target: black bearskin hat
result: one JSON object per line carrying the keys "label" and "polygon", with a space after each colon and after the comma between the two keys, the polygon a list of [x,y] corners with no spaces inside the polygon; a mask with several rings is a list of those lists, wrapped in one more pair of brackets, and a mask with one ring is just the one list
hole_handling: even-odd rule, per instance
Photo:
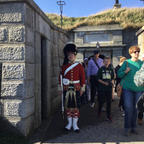
{"label": "black bearskin hat", "polygon": [[76,56],[77,52],[77,48],[75,44],[73,43],[67,43],[64,48],[63,51],[64,55],[67,56],[67,53],[70,52],[74,52]]}

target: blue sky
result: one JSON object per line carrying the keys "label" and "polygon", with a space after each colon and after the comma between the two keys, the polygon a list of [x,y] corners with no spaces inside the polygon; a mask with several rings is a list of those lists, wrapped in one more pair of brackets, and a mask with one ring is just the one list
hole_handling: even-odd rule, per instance
{"label": "blue sky", "polygon": [[[66,4],[63,8],[63,15],[66,16],[73,17],[77,17],[88,16],[107,9],[111,9],[113,6],[115,2],[115,0],[64,0]],[[44,12],[51,13],[55,13],[60,14],[60,10],[58,4],[57,6],[57,1],[59,0],[34,0],[37,4]],[[119,0],[119,3],[121,3],[122,7],[144,7],[144,2],[139,0]]]}

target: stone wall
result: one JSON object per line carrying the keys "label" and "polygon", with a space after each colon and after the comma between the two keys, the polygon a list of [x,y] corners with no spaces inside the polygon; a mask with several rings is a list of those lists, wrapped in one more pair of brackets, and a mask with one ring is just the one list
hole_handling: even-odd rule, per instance
{"label": "stone wall", "polygon": [[124,49],[123,50],[123,56],[126,56],[128,59],[130,56],[128,52],[128,48],[129,50],[130,46],[139,44],[138,43],[138,40],[136,34],[136,33],[138,29],[134,29],[128,28],[130,29],[124,29],[123,32],[123,42],[125,45]]}
{"label": "stone wall", "polygon": [[[119,58],[122,54],[123,48],[124,50],[125,45],[123,42],[122,27],[119,26],[121,25],[115,24],[111,25],[107,25],[93,26],[82,26],[77,28],[73,30],[73,33],[71,33],[71,40],[75,42],[77,45],[79,53],[85,57],[89,57],[89,56],[93,55],[93,51],[96,49],[99,49],[101,54],[107,56],[111,57],[113,65],[116,66],[119,62]],[[99,45],[99,48],[96,47],[98,41]],[[82,56],[81,58],[83,58]],[[80,59],[79,61],[81,61]]]}
{"label": "stone wall", "polygon": [[[78,48],[79,53],[84,56],[84,57],[88,57],[92,55],[93,55],[93,51],[94,49],[95,51],[97,42],[99,42],[100,46],[100,48],[99,49],[101,54],[109,56],[112,58],[112,62],[114,66],[114,67],[118,65],[120,56],[125,56],[128,58],[130,57],[128,53],[128,51],[129,47],[133,45],[137,45],[138,42],[136,34],[137,30],[138,29],[130,29],[132,28],[127,29],[123,29],[120,25],[116,24],[112,24],[114,25],[109,25],[91,26],[82,26],[77,28],[72,31],[70,39],[76,43]],[[82,61],[80,58],[77,60]],[[83,58],[82,56],[80,57]]]}
{"label": "stone wall", "polygon": [[140,59],[143,53],[144,55],[144,25],[142,28],[138,30],[136,34],[138,38],[138,46],[139,46],[141,50],[140,51]]}
{"label": "stone wall", "polygon": [[[47,17],[32,0],[0,0],[0,61],[2,65],[1,88],[0,111],[0,115],[8,120],[12,124],[20,130],[24,135],[28,135],[33,129],[38,127],[41,123],[42,119],[49,118],[51,113],[56,107],[60,103],[60,98],[57,92],[58,79],[59,67],[59,60],[61,63],[62,53],[62,49],[64,45],[68,39],[66,33],[60,29],[53,25]],[[41,91],[44,86],[43,92]]]}

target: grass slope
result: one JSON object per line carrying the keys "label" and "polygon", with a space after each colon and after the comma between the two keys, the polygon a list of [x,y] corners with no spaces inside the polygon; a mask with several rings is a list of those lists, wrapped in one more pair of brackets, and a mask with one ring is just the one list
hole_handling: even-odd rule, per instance
{"label": "grass slope", "polygon": [[[90,26],[97,25],[114,24],[120,24],[124,29],[127,28],[139,28],[143,26],[144,24],[144,8],[120,8],[118,9],[111,9],[92,15],[91,15],[87,17],[63,17],[63,29],[67,30],[71,30],[77,27],[82,26]],[[50,14],[46,13],[46,14],[51,21],[56,25],[59,27],[60,27],[60,16],[56,14]]]}

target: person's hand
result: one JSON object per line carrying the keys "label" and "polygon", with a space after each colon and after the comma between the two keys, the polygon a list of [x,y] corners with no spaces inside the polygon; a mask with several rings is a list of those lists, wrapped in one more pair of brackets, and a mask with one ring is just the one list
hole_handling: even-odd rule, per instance
{"label": "person's hand", "polygon": [[111,85],[112,83],[112,87],[114,87],[114,80],[112,80]]}
{"label": "person's hand", "polygon": [[128,66],[125,71],[126,74],[131,70]]}
{"label": "person's hand", "polygon": [[104,85],[108,86],[110,84],[108,82],[104,82]]}

